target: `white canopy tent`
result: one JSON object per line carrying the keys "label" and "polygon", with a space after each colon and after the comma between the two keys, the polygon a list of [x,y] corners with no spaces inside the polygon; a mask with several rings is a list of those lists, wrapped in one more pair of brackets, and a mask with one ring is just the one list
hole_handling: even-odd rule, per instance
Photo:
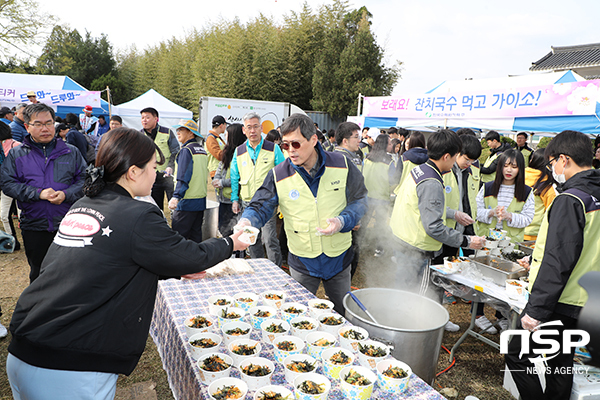
{"label": "white canopy tent", "polygon": [[159,125],[171,128],[175,125],[182,119],[192,119],[193,113],[169,100],[151,88],[150,90],[138,97],[128,102],[118,105],[113,108],[113,115],[119,115],[123,120],[123,124],[128,127],[135,129],[142,129],[140,111],[147,107],[153,107],[159,112]]}

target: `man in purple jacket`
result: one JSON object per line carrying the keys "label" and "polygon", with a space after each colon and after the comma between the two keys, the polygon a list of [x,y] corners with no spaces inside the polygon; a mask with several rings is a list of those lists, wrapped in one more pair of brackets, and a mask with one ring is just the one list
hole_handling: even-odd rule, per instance
{"label": "man in purple jacket", "polygon": [[54,119],[55,115],[53,109],[42,103],[27,105],[24,112],[24,125],[28,133],[24,139],[22,145],[11,149],[2,166],[0,173],[0,186],[7,195],[16,199],[22,212],[20,222],[25,250],[30,268],[30,283],[39,275],[42,262],[62,219],[73,203],[81,197],[85,170],[87,166],[83,157],[75,147],[55,138]]}

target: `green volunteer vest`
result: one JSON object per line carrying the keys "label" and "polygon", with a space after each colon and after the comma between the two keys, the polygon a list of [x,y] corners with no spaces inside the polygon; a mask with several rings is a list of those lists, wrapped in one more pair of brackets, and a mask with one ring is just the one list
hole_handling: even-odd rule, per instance
{"label": "green volunteer vest", "polygon": [[[224,187],[220,190],[222,190],[222,194],[225,198],[230,199],[231,199],[231,195],[232,191],[231,186],[227,186],[229,187]],[[228,168],[226,173],[224,179],[230,179],[230,168]]]}
{"label": "green volunteer vest", "polygon": [[529,158],[532,153],[530,150],[526,149],[522,149],[521,152],[524,157],[525,165],[526,169],[529,165]]}
{"label": "green volunteer vest", "polygon": [[[168,142],[170,135],[169,129],[159,126],[157,132],[154,142],[163,154],[165,161],[162,165],[157,165],[157,171],[164,172],[168,165],[168,161],[171,156],[171,152],[169,147]],[[158,150],[157,153],[157,162],[159,159]],[[160,130],[167,130],[165,132]]]}
{"label": "green volunteer vest", "polygon": [[349,249],[352,243],[351,232],[339,233],[329,236],[317,236],[317,227],[324,228],[328,226],[327,219],[337,217],[346,208],[346,185],[348,170],[346,159],[342,154],[333,156],[330,152],[326,157],[326,166],[325,171],[320,180],[316,199],[302,177],[294,170],[289,159],[275,167],[273,171],[279,202],[280,210],[285,220],[284,227],[287,235],[289,251],[293,254],[300,257],[314,258],[324,253],[330,257],[337,257]]}
{"label": "green volunteer vest", "polygon": [[245,142],[236,149],[237,166],[239,171],[240,197],[244,202],[249,202],[254,194],[262,184],[267,174],[274,166],[274,143],[263,140],[262,147],[256,159],[256,165],[252,160],[247,149],[247,142]]}
{"label": "green volunteer vest", "polygon": [[[600,251],[597,238],[600,237],[600,212],[600,202],[592,196],[578,189],[569,189],[555,198],[565,195],[571,196],[580,201],[586,213],[586,222],[583,233],[584,239],[583,247],[577,263],[573,269],[565,287],[559,299],[560,303],[583,307],[587,301],[588,297],[587,293],[578,283],[580,278],[588,272],[594,270],[599,270],[600,262]],[[548,229],[548,213],[545,213],[538,235],[535,248],[532,257],[532,262],[529,274],[530,286],[528,287],[533,288],[536,279],[544,256]],[[552,227],[555,229],[560,229],[560,227]],[[552,204],[547,210],[550,211]]]}
{"label": "green volunteer vest", "polygon": [[374,162],[368,159],[366,159],[364,164],[363,173],[365,185],[368,191],[368,197],[375,199],[389,201],[390,199],[390,186],[388,177],[389,163],[379,162]]}
{"label": "green volunteer vest", "polygon": [[[506,221],[502,221],[502,229],[507,231],[507,236],[511,237],[511,242],[515,243],[524,241],[524,232],[525,228],[519,228],[509,227]],[[495,209],[498,205],[497,198],[491,194],[492,182],[485,183],[484,196],[485,209]],[[479,221],[476,221],[475,228],[476,234],[480,236],[489,236],[489,228],[496,228],[497,222],[494,217],[489,225]],[[519,202],[514,197],[506,211],[513,213],[520,213],[525,205],[525,202]],[[532,189],[528,186],[526,186],[526,197],[532,196]]]}
{"label": "green volunteer vest", "polygon": [[[208,159],[208,167],[209,173],[215,172],[217,169],[220,161],[216,158],[210,153],[207,153]],[[209,135],[213,135],[215,137],[220,148],[222,151],[225,147],[225,144],[219,136],[211,132]]]}
{"label": "green volunteer vest", "polygon": [[477,204],[476,197],[478,193],[480,186],[480,175],[479,162],[475,161],[469,168],[469,176],[467,180],[467,185],[468,197],[471,210],[471,217],[476,221],[477,211]]}
{"label": "green volunteer vest", "polygon": [[[458,184],[456,177],[452,171],[449,171],[442,174],[444,186],[445,199],[445,203],[446,207],[454,210],[458,210],[461,201]],[[445,225],[453,229],[456,227],[456,220],[449,218],[445,218]]]}
{"label": "green volunteer vest", "polygon": [[[417,185],[427,180],[434,180],[439,182],[441,189],[444,190],[443,178],[437,170],[428,164],[423,164],[415,167],[411,170],[410,175],[404,182],[395,201],[392,214],[390,221],[390,226],[395,236],[407,243],[423,251],[436,251],[441,249],[442,243],[434,239],[427,234],[423,226],[418,206]],[[446,220],[446,207],[444,203],[442,219]]]}
{"label": "green volunteer vest", "polygon": [[[192,199],[205,198],[207,195],[207,190],[208,168],[207,170],[208,158],[206,152],[199,143],[189,143],[179,151],[189,151],[192,157],[193,166],[193,170],[191,178],[183,199]],[[175,176],[177,176],[178,164],[176,164],[175,171]]]}
{"label": "green volunteer vest", "polygon": [[403,168],[401,177],[398,185],[394,190],[394,192],[397,196],[401,187],[403,183],[409,175],[411,170],[418,165],[414,163],[407,159],[405,160],[403,157],[398,161],[403,163]]}
{"label": "green volunteer vest", "polygon": [[[530,225],[525,228],[524,234],[530,236],[537,236],[539,232],[545,213],[545,206],[543,201],[541,197],[537,195],[534,196],[535,204],[535,212],[534,217]],[[553,190],[551,186],[549,190]]]}
{"label": "green volunteer vest", "polygon": [[[490,182],[494,181],[496,176],[496,172],[491,173],[493,174],[481,174],[481,182],[484,183]],[[496,153],[487,158],[484,164],[484,167],[487,168],[491,165],[494,160],[498,158],[501,153]]]}

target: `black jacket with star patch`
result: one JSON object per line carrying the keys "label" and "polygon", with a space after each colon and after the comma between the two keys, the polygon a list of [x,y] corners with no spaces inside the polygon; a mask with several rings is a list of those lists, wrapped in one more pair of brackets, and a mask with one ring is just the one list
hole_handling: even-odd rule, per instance
{"label": "black jacket with star patch", "polygon": [[10,326],[13,337],[8,351],[24,362],[38,367],[63,370],[90,371],[129,374],[133,371],[144,349],[151,321],[159,277],[175,277],[204,270],[231,256],[233,248],[232,239],[209,239],[199,244],[185,239],[169,227],[160,210],[155,205],[133,199],[122,187],[115,185],[111,189],[107,188],[94,198],[84,197],[75,203],[62,221],[57,235],[44,260],[40,275],[22,294],[18,301]]}

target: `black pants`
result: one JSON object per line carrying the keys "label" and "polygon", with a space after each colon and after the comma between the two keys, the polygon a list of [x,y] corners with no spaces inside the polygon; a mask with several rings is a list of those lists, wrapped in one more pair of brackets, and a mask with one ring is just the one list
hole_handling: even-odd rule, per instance
{"label": "black pants", "polygon": [[[552,326],[543,329],[559,331],[558,335],[545,334],[543,338],[551,338],[561,343],[561,348],[556,356],[548,360],[547,364],[550,371],[546,375],[546,388],[543,392],[537,373],[532,372],[534,364],[530,362],[528,358],[535,358],[539,356],[532,351],[537,348],[548,349],[548,343],[542,346],[533,342],[529,335],[529,352],[520,357],[521,345],[521,337],[517,335],[513,336],[508,346],[508,352],[505,356],[505,360],[521,396],[522,400],[541,400],[553,399],[560,400],[570,398],[573,380],[572,373],[574,350],[567,354],[562,354],[562,333],[568,329],[576,329],[577,320],[563,315],[554,313],[548,321],[561,320],[564,326]],[[546,357],[551,357],[555,354],[546,354]]]}
{"label": "black pants", "polygon": [[13,215],[18,215],[16,203],[16,199],[13,199],[11,205],[8,218],[9,218],[9,225],[11,229],[11,233],[15,240],[15,246],[14,251],[20,250],[20,244],[17,238],[15,227],[13,221]]}
{"label": "black pants", "polygon": [[45,256],[49,248],[53,241],[56,232],[26,230],[22,230],[22,235],[27,259],[30,266],[30,283],[34,281],[39,276],[42,263]]}
{"label": "black pants", "polygon": [[165,195],[168,202],[172,198],[174,190],[174,185],[173,178],[169,176],[165,177],[163,172],[156,171],[156,179],[151,191],[151,196],[157,204],[160,209],[164,211]]}
{"label": "black pants", "polygon": [[172,217],[172,228],[186,238],[198,243],[202,242],[202,230],[204,211],[188,211],[174,210]]}
{"label": "black pants", "polygon": [[233,228],[236,224],[239,218],[239,216],[233,213],[231,203],[225,203],[223,202],[219,204],[218,227],[219,231],[223,237],[230,236],[233,232]]}

